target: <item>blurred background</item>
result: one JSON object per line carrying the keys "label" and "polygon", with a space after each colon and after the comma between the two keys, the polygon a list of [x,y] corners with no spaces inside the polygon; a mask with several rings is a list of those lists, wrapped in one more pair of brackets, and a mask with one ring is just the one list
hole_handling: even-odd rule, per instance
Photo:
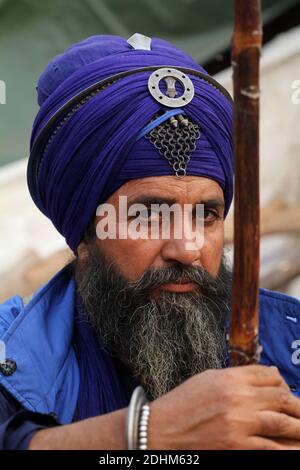
{"label": "blurred background", "polygon": [[[116,34],[128,38],[136,32],[169,40],[189,53],[232,93],[232,73],[230,65],[230,45],[233,26],[233,0],[52,0],[48,3],[37,0],[0,0],[0,80],[6,84],[6,104],[0,103],[0,302],[17,293],[24,296],[29,295],[47,280],[73,256],[51,224],[36,208],[30,198],[26,185],[26,169],[31,127],[37,110],[35,85],[39,76],[53,56],[62,52],[73,43],[95,34]],[[261,286],[282,291],[300,298],[300,104],[292,103],[293,82],[300,79],[300,0],[262,0],[264,28],[264,44],[261,66],[261,175]],[[228,257],[232,260],[232,210],[226,222],[226,250]],[[251,149],[249,149],[249,162],[251,162]]]}

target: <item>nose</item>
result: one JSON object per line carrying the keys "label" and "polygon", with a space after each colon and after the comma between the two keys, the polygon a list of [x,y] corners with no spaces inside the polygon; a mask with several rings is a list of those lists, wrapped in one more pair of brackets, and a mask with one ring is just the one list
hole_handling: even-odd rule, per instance
{"label": "nose", "polygon": [[198,264],[200,259],[201,253],[201,249],[198,247],[194,247],[194,249],[189,249],[191,245],[190,241],[184,237],[181,239],[171,239],[166,241],[163,246],[161,251],[161,255],[163,259],[166,263],[175,262],[179,263],[183,265],[188,266],[194,264]]}

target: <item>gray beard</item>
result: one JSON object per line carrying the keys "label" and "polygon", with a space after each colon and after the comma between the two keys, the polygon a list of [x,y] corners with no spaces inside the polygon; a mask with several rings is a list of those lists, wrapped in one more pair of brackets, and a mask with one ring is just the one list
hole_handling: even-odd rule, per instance
{"label": "gray beard", "polygon": [[[176,263],[164,269],[150,269],[136,282],[126,281],[111,264],[106,263],[98,248],[89,245],[89,258],[83,262],[78,260],[75,269],[75,275],[78,291],[82,298],[88,319],[95,330],[106,350],[130,369],[133,375],[145,388],[150,398],[155,399],[166,393],[191,376],[209,369],[216,369],[224,366],[225,338],[224,324],[230,308],[231,286],[231,274],[227,268],[223,257],[218,276],[215,280],[202,268],[190,267],[186,268]],[[158,298],[153,298],[150,293],[154,288],[176,280],[183,275],[197,284],[201,290],[191,293],[170,293],[162,290]]]}

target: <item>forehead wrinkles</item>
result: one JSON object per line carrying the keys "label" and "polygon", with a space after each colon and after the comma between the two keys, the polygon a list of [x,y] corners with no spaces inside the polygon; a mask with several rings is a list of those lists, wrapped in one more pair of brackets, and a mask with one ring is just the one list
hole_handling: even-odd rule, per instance
{"label": "forehead wrinkles", "polygon": [[219,198],[223,199],[223,191],[219,184],[213,180],[202,177],[192,177],[188,176],[183,180],[179,180],[174,177],[169,177],[145,178],[128,182],[120,188],[106,201],[118,204],[119,196],[127,196],[129,200],[131,200],[145,196],[156,196],[164,198],[176,199],[179,202],[183,201],[188,202],[199,202],[202,198],[209,199]]}

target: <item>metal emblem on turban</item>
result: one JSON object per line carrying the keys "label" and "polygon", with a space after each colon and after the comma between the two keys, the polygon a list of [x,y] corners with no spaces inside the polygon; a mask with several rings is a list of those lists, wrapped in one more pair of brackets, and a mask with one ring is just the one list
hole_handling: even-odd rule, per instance
{"label": "metal emblem on turban", "polygon": [[[151,94],[158,102],[167,107],[176,108],[182,107],[190,103],[194,96],[194,86],[190,78],[186,74],[175,68],[159,68],[150,75],[148,82],[148,88]],[[183,89],[183,93],[177,97],[176,85],[177,81],[180,83]],[[166,94],[160,89],[160,83],[163,79],[166,84]]]}
{"label": "metal emblem on turban", "polygon": [[[190,78],[183,72],[177,69],[169,67],[166,67],[155,70],[150,76],[148,82],[148,88],[151,94],[163,107],[174,108],[166,112],[162,111],[165,114],[155,116],[154,120],[151,125],[146,127],[148,132],[144,132],[145,137],[153,144],[161,155],[164,156],[172,167],[177,177],[182,177],[186,175],[187,169],[187,165],[190,160],[192,152],[196,149],[196,142],[200,137],[201,133],[198,125],[192,122],[185,114],[182,107],[190,103],[194,96],[195,91],[194,86]],[[176,83],[179,82],[183,91],[178,97],[179,88]],[[165,82],[165,93],[160,85],[163,79]]]}

